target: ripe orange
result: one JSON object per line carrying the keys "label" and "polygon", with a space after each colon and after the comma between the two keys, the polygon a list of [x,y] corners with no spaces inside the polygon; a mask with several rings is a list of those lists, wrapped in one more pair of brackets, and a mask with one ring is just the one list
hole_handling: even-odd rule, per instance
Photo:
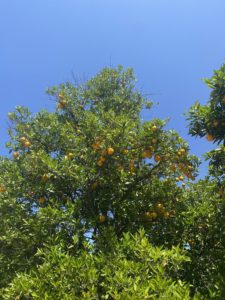
{"label": "ripe orange", "polygon": [[99,223],[104,223],[106,220],[106,216],[104,215],[99,215],[98,219]]}
{"label": "ripe orange", "polygon": [[4,186],[0,186],[0,193],[2,193],[6,192],[6,188]]}
{"label": "ripe orange", "polygon": [[96,142],[93,144],[92,145],[93,150],[96,150],[100,148],[101,143],[100,142]]}
{"label": "ripe orange", "polygon": [[19,156],[19,152],[14,152],[13,155],[13,156],[16,160]]}
{"label": "ripe orange", "polygon": [[155,163],[156,162],[160,162],[161,158],[161,156],[157,154],[154,156]]}
{"label": "ripe orange", "polygon": [[154,147],[153,146],[149,146],[149,150],[152,152],[154,152]]}
{"label": "ripe orange", "polygon": [[183,181],[184,179],[185,178],[181,175],[179,178],[180,181]]}
{"label": "ripe orange", "polygon": [[184,155],[186,152],[187,151],[183,148],[180,149],[181,155]]}
{"label": "ripe orange", "polygon": [[156,219],[158,215],[157,214],[156,212],[146,212],[145,215],[147,219],[152,220]]}
{"label": "ripe orange", "polygon": [[214,140],[214,136],[210,134],[207,134],[206,137],[208,141],[213,141]]}
{"label": "ripe orange", "polygon": [[150,150],[146,150],[142,153],[142,157],[147,158],[151,158],[152,156],[152,152]]}
{"label": "ripe orange", "polygon": [[114,153],[114,149],[111,147],[110,146],[107,150],[107,154],[109,155],[113,155]]}
{"label": "ripe orange", "polygon": [[167,219],[170,217],[170,213],[168,212],[164,212],[163,216],[166,220]]}
{"label": "ripe orange", "polygon": [[105,162],[105,158],[102,156],[101,155],[97,162],[98,166],[101,166],[99,167],[103,166],[104,162]]}
{"label": "ripe orange", "polygon": [[66,106],[67,102],[65,100],[60,102],[59,102],[57,107],[59,108],[57,109],[64,109]]}
{"label": "ripe orange", "polygon": [[26,140],[23,145],[24,145],[24,147],[28,148],[32,145],[31,144],[28,140]]}
{"label": "ripe orange", "polygon": [[25,138],[24,136],[20,138],[20,142],[23,143],[27,141],[26,136]]}
{"label": "ripe orange", "polygon": [[161,203],[157,203],[156,206],[157,209],[160,210],[164,209],[164,205]]}
{"label": "ripe orange", "polygon": [[154,124],[151,128],[151,129],[153,132],[157,131],[157,126],[155,125]]}

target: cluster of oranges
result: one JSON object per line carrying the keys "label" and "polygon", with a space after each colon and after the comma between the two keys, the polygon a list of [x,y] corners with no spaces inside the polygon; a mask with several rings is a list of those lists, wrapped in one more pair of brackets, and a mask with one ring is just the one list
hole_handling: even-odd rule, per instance
{"label": "cluster of oranges", "polygon": [[64,99],[64,95],[63,94],[59,94],[58,97],[59,98],[58,105],[58,109],[64,109],[66,107],[67,103],[68,102]]}
{"label": "cluster of oranges", "polygon": [[161,203],[157,203],[155,206],[155,210],[154,211],[150,211],[145,213],[145,216],[147,220],[152,221],[158,218],[159,217],[163,217],[164,219],[168,219],[173,215],[167,211],[166,210],[165,206]]}
{"label": "cluster of oranges", "polygon": [[[108,149],[103,149],[101,152],[101,156],[98,158],[97,163],[98,166],[101,167],[104,165],[106,159],[105,157],[106,155],[111,156],[113,155],[115,151],[114,148],[110,147],[106,148]],[[97,151],[101,149],[101,143],[98,141],[96,141],[93,145],[92,143],[92,147],[94,151]]]}
{"label": "cluster of oranges", "polygon": [[23,147],[28,148],[31,146],[31,142],[25,137],[24,136],[20,138],[20,141],[23,146]]}

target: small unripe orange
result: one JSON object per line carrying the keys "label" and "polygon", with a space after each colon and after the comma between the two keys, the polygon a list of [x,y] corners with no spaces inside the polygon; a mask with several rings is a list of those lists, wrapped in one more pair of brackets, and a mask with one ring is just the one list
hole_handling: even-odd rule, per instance
{"label": "small unripe orange", "polygon": [[147,219],[152,220],[156,219],[157,217],[157,213],[155,212],[146,212],[145,215]]}
{"label": "small unripe orange", "polygon": [[106,216],[104,215],[99,215],[98,219],[99,223],[104,223],[106,220]]}
{"label": "small unripe orange", "polygon": [[157,131],[157,126],[155,125],[154,124],[151,128],[151,129],[153,132]]}
{"label": "small unripe orange", "polygon": [[156,206],[157,209],[160,210],[164,209],[164,205],[161,203],[157,203]]}
{"label": "small unripe orange", "polygon": [[73,158],[74,154],[70,152],[70,153],[67,154],[68,159],[71,160]]}
{"label": "small unripe orange", "polygon": [[123,153],[124,151],[124,155],[125,153],[126,155],[130,152],[129,151],[128,149],[124,149]]}
{"label": "small unripe orange", "polygon": [[40,197],[38,200],[38,202],[41,204],[43,204],[47,201],[46,200],[44,197]]}
{"label": "small unripe orange", "polygon": [[94,191],[97,187],[98,185],[98,182],[94,182],[95,183],[92,183],[91,187]]}
{"label": "small unripe orange", "polygon": [[50,178],[49,174],[43,174],[41,178],[42,182],[47,182]]}

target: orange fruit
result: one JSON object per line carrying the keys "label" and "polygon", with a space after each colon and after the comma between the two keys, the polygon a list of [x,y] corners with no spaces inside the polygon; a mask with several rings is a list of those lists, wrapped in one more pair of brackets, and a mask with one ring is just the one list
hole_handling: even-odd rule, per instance
{"label": "orange fruit", "polygon": [[24,145],[24,147],[28,148],[32,145],[31,144],[28,140],[26,141],[25,141],[23,145]]}
{"label": "orange fruit", "polygon": [[105,149],[101,151],[102,156],[103,155],[106,155],[107,154],[107,150]]}
{"label": "orange fruit", "polygon": [[58,104],[58,109],[64,109],[66,106],[67,103],[64,99],[62,102],[61,100]]}
{"label": "orange fruit", "polygon": [[21,137],[20,140],[21,143],[23,143],[27,141],[26,137]]}
{"label": "orange fruit", "polygon": [[104,223],[106,220],[106,216],[104,215],[99,215],[98,219],[99,223]]}
{"label": "orange fruit", "polygon": [[101,166],[99,167],[103,166],[105,159],[102,155],[98,160],[97,162],[98,166]]}
{"label": "orange fruit", "polygon": [[129,151],[128,149],[124,149],[123,153],[124,151],[124,155],[125,153],[126,155],[130,152]]}
{"label": "orange fruit", "polygon": [[160,162],[161,158],[161,156],[157,154],[154,156],[155,163],[156,162]]}
{"label": "orange fruit", "polygon": [[110,146],[107,150],[107,154],[109,155],[113,155],[114,153],[114,149],[111,147]]}
{"label": "orange fruit", "polygon": [[47,201],[46,200],[44,197],[40,197],[38,200],[38,202],[41,204],[43,204]]}
{"label": "orange fruit", "polygon": [[160,210],[164,209],[164,205],[161,203],[157,203],[156,206],[157,209]]}
{"label": "orange fruit", "polygon": [[71,160],[73,157],[74,156],[73,153],[72,154],[71,152],[67,154],[68,160]]}
{"label": "orange fruit", "polygon": [[176,171],[176,165],[173,165],[169,168],[174,172]]}
{"label": "orange fruit", "polygon": [[91,187],[94,191],[97,187],[98,185],[98,182],[94,182],[95,183],[92,183]]}
{"label": "orange fruit", "polygon": [[153,146],[149,146],[149,150],[152,152],[154,152],[154,147]]}
{"label": "orange fruit", "polygon": [[157,131],[157,126],[155,125],[154,124],[151,128],[151,129],[153,132]]}
{"label": "orange fruit", "polygon": [[170,213],[168,212],[164,212],[163,216],[166,220],[167,219],[170,217]]}
{"label": "orange fruit", "polygon": [[50,178],[49,174],[43,174],[41,178],[42,182],[47,182]]}
{"label": "orange fruit", "polygon": [[142,153],[142,157],[147,158],[151,158],[152,154],[150,150],[146,150]]}
{"label": "orange fruit", "polygon": [[218,127],[220,122],[218,120],[214,120],[212,124],[214,128],[215,127]]}
{"label": "orange fruit", "polygon": [[207,134],[206,137],[208,141],[213,141],[214,140],[214,136],[210,134]]}
{"label": "orange fruit", "polygon": [[13,158],[17,159],[19,156],[19,152],[14,152],[13,154]]}
{"label": "orange fruit", "polygon": [[183,148],[180,149],[181,155],[184,155],[186,152],[187,151]]}
{"label": "orange fruit", "polygon": [[60,93],[59,92],[58,97],[60,100],[64,100],[64,95]]}
{"label": "orange fruit", "polygon": [[184,179],[185,178],[181,175],[179,178],[180,181],[183,181]]}
{"label": "orange fruit", "polygon": [[4,186],[0,186],[0,193],[2,193],[6,192],[6,188]]}
{"label": "orange fruit", "polygon": [[96,150],[100,148],[101,143],[100,142],[96,142],[93,144],[92,145],[93,150]]}
{"label": "orange fruit", "polygon": [[155,212],[146,212],[145,216],[146,216],[147,219],[153,220],[157,218],[157,213]]}

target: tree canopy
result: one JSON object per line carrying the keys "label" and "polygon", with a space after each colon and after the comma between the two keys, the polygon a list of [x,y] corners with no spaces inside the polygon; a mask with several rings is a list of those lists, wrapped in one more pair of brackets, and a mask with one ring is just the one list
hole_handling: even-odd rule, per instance
{"label": "tree canopy", "polygon": [[141,120],[142,109],[151,110],[152,102],[135,89],[135,78],[132,69],[125,70],[120,66],[116,68],[105,68],[93,78],[82,84],[65,83],[51,88],[46,91],[57,104],[54,112],[42,111],[34,115],[27,108],[19,107],[9,115],[10,123],[9,132],[10,140],[7,144],[10,156],[1,157],[0,164],[0,257],[1,267],[0,286],[2,299],[210,299],[221,299],[225,296],[223,263],[225,252],[224,228],[225,220],[224,190],[225,92],[225,69],[223,65],[207,83],[213,90],[206,107],[196,103],[189,111],[190,134],[204,136],[210,141],[223,145],[205,155],[209,161],[209,176],[197,181],[199,159],[190,153],[188,144],[174,131],[165,129],[166,121],[158,119]]}

